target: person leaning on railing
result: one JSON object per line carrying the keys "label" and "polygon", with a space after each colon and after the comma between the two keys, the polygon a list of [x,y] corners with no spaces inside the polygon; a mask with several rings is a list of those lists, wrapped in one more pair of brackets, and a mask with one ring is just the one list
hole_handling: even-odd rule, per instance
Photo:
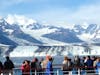
{"label": "person leaning on railing", "polygon": [[61,68],[63,72],[64,75],[69,74],[69,73],[71,66],[71,62],[70,62],[68,57],[66,56],[65,55],[64,60],[62,63],[62,67]]}
{"label": "person leaning on railing", "polygon": [[53,60],[53,59],[50,55],[47,60],[48,60],[47,65],[46,63],[45,75],[53,75],[53,72],[52,74],[53,70],[52,64]]}
{"label": "person leaning on railing", "polygon": [[75,56],[74,59],[74,64],[73,62],[75,73],[78,74],[78,70],[79,70],[81,65],[79,56]]}
{"label": "person leaning on railing", "polygon": [[35,71],[36,73],[36,74],[40,75],[42,74],[38,72],[41,72],[41,66],[37,58],[34,58],[31,63],[31,69],[32,75],[35,75]]}
{"label": "person leaning on railing", "polygon": [[46,57],[41,63],[42,72],[46,73],[45,72],[47,67],[47,64],[49,60],[50,56],[48,54]]}
{"label": "person leaning on railing", "polygon": [[3,70],[3,66],[1,60],[0,62],[0,74],[1,74]]}
{"label": "person leaning on railing", "polygon": [[99,74],[100,74],[100,57],[97,58],[98,62],[96,64],[96,73]]}
{"label": "person leaning on railing", "polygon": [[85,60],[85,67],[87,71],[87,75],[89,73],[93,73],[93,68],[94,70],[93,65],[93,60],[89,57],[91,56],[87,56]]}
{"label": "person leaning on railing", "polygon": [[12,73],[14,66],[14,65],[12,61],[10,60],[9,56],[6,56],[6,61],[4,63],[4,74],[8,74],[7,75],[10,73],[13,75],[13,71]]}
{"label": "person leaning on railing", "polygon": [[23,64],[21,65],[22,75],[30,75],[30,61],[28,60],[24,60]]}

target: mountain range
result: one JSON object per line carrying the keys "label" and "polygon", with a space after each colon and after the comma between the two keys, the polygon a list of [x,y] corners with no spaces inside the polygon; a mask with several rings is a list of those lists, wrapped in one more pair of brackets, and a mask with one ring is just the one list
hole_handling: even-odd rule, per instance
{"label": "mountain range", "polygon": [[14,46],[12,47],[15,48],[17,46],[24,46],[41,45],[56,45],[54,44],[58,45],[65,44],[63,45],[68,44],[74,44],[78,43],[76,44],[83,43],[81,44],[87,43],[92,44],[90,43],[95,43],[97,45],[100,41],[100,25],[94,24],[78,24],[80,25],[75,24],[70,27],[67,27],[67,24],[66,27],[63,27],[63,24],[62,27],[57,25],[53,25],[47,24],[49,25],[43,24],[42,24],[32,19],[24,17],[25,16],[12,15],[14,16],[10,15],[9,15],[5,18],[0,18],[0,45]]}

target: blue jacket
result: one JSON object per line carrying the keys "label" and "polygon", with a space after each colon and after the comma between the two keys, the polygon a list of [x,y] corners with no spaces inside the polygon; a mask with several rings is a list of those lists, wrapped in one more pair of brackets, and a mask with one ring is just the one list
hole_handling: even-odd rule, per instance
{"label": "blue jacket", "polygon": [[92,67],[93,65],[93,61],[90,59],[88,59],[86,63],[87,68],[88,67]]}
{"label": "blue jacket", "polygon": [[50,60],[47,64],[46,69],[46,74],[44,75],[51,75],[51,71],[53,71],[52,64],[52,62]]}
{"label": "blue jacket", "polygon": [[96,72],[99,73],[100,71],[100,63],[99,61],[96,65]]}

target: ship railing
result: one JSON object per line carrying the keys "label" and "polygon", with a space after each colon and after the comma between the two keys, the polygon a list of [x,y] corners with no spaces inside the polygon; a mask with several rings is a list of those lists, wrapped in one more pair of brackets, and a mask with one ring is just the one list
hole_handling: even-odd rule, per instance
{"label": "ship railing", "polygon": [[[81,66],[82,67],[71,67],[72,69],[71,70],[67,70],[66,72],[66,70],[62,70],[61,68],[62,67],[58,65],[58,66],[57,68],[57,64],[56,67],[54,66],[53,67],[55,67],[55,68],[53,68],[53,71],[49,72],[53,75],[63,75],[65,72],[66,74],[65,75],[100,75],[100,70],[98,67],[98,71],[96,68],[92,67],[89,67],[93,69],[89,70],[88,69],[86,66],[85,68]],[[5,70],[1,71],[1,74],[0,75],[22,75],[22,73],[23,73],[20,67],[16,68],[13,68],[13,70]],[[44,75],[48,72],[46,72],[42,70],[43,71],[38,71],[36,68],[34,72],[33,73],[30,69],[30,72],[24,72],[26,74],[33,75],[31,74],[36,75]]]}

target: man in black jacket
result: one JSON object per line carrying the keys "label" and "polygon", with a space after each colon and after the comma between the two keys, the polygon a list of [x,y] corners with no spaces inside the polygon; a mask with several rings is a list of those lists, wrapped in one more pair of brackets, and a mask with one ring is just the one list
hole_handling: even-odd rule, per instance
{"label": "man in black jacket", "polygon": [[6,61],[4,63],[4,69],[6,74],[12,73],[12,69],[14,68],[14,64],[13,63],[10,59],[8,55],[6,58]]}

